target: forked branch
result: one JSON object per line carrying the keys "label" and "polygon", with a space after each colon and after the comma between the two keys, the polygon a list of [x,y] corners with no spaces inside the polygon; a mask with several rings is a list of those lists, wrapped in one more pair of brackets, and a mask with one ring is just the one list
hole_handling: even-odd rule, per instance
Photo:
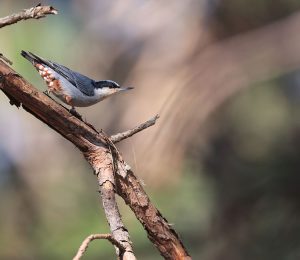
{"label": "forked branch", "polygon": [[[98,132],[87,124],[75,117],[59,104],[40,92],[3,62],[0,62],[0,88],[11,100],[13,104],[21,105],[24,109],[49,126],[75,145],[83,154],[94,170],[97,176],[101,194],[103,190],[109,200],[114,197],[108,195],[115,192],[121,196],[130,207],[147,232],[150,239],[165,259],[191,259],[175,231],[152,203],[139,182],[128,165],[108,137],[102,132]],[[123,259],[134,259],[130,242],[127,230],[117,222],[118,218],[111,218],[107,212],[112,212],[107,205],[103,205],[106,210],[106,215],[110,225],[112,236],[123,245],[126,249],[123,256],[119,254]],[[107,182],[108,187],[101,191]],[[107,178],[104,178],[106,172]]]}
{"label": "forked branch", "polygon": [[76,255],[73,259],[74,260],[80,260],[83,255],[86,251],[89,245],[89,243],[96,239],[105,239],[112,243],[115,246],[121,251],[124,252],[125,250],[125,249],[116,239],[115,240],[111,234],[91,234],[83,241]]}
{"label": "forked branch", "polygon": [[[153,205],[129,166],[123,159],[114,144],[131,136],[155,124],[158,115],[144,123],[130,130],[114,135],[109,138],[105,133],[97,131],[91,124],[83,122],[69,113],[69,111],[49,97],[40,92],[7,65],[1,59],[11,64],[3,55],[0,55],[0,89],[9,99],[11,105],[21,106],[27,111],[53,129],[75,145],[83,154],[94,170],[98,180],[100,193],[105,213],[111,230],[111,234],[99,235],[92,235],[85,239],[78,251],[74,259],[76,260],[80,258],[86,250],[90,242],[95,239],[107,239],[116,246],[116,251],[119,259],[124,260],[135,260],[128,232],[123,223],[118,208],[115,197],[115,193],[119,194],[130,207],[147,232],[149,238],[154,244],[165,259],[190,259],[188,254],[175,231],[170,226],[167,221]],[[50,6],[41,6],[40,4],[34,7],[23,11],[0,19],[0,28],[17,22],[21,20],[25,20],[33,18],[38,19],[44,17],[48,14],[57,14],[57,10]]]}

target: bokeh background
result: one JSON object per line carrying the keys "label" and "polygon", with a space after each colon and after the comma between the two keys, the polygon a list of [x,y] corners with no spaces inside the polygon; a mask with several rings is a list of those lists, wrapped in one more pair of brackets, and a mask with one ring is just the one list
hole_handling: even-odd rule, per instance
{"label": "bokeh background", "polygon": [[[122,0],[112,1],[75,0],[71,1],[42,1],[59,9],[59,15],[39,20],[30,20],[0,29],[0,51],[14,62],[13,68],[42,91],[46,86],[32,66],[18,54],[22,49],[31,51],[45,58],[56,61],[95,79],[112,79],[124,85],[135,86],[135,90],[104,101],[92,107],[77,109],[89,122],[111,134],[130,128],[158,113],[161,115],[158,124],[118,145],[123,154],[145,186],[147,192],[155,204],[174,227],[194,259],[212,260],[267,259],[289,260],[300,259],[300,34],[300,2],[296,0],[175,0],[169,1]],[[71,259],[82,241],[90,233],[104,233],[109,231],[99,200],[96,181],[89,166],[74,146],[23,110],[10,106],[7,98],[0,93],[0,259]],[[145,232],[128,207],[119,199],[124,222],[129,230],[138,259],[162,259],[148,239]],[[115,259],[113,247],[107,241],[93,241],[84,259]],[[0,17],[34,6],[38,2],[2,0],[0,4]]]}

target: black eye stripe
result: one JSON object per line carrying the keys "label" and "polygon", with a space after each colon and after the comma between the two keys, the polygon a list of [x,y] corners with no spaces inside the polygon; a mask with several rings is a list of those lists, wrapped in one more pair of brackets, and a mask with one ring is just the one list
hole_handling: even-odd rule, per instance
{"label": "black eye stripe", "polygon": [[121,87],[115,82],[107,80],[101,80],[103,81],[98,81],[93,83],[94,87],[100,89],[98,88],[102,88],[117,89]]}

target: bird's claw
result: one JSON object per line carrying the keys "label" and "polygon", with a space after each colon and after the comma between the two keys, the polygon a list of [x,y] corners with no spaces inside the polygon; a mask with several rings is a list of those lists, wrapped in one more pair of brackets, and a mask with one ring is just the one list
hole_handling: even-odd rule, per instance
{"label": "bird's claw", "polygon": [[83,121],[83,119],[81,115],[73,108],[72,107],[69,111],[72,115],[76,117],[82,121]]}
{"label": "bird's claw", "polygon": [[15,72],[9,72],[8,75],[10,76],[21,77],[21,75]]}
{"label": "bird's claw", "polygon": [[21,77],[20,74],[19,74],[15,72],[10,72],[6,74],[2,74],[0,75],[0,79],[2,82],[5,78],[6,77],[13,76],[17,77]]}
{"label": "bird's claw", "polygon": [[44,94],[48,96],[50,96],[50,91],[48,90],[46,90],[42,92],[44,93]]}

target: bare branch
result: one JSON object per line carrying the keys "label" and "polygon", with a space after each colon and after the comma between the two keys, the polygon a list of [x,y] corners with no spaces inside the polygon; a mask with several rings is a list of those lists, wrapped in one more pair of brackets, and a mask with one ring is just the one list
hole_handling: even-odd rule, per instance
{"label": "bare branch", "polygon": [[125,249],[122,244],[120,244],[117,240],[113,238],[111,234],[94,234],[90,235],[84,240],[79,248],[77,253],[73,260],[80,260],[83,255],[86,251],[88,247],[90,242],[96,239],[105,239],[109,241],[121,251],[125,251]]}
{"label": "bare branch", "polygon": [[91,163],[97,176],[99,185],[102,202],[106,217],[108,222],[113,236],[122,246],[124,250],[117,250],[117,254],[121,259],[128,260],[130,259],[135,260],[131,243],[128,232],[123,223],[118,207],[115,196],[115,183],[114,170],[115,170],[113,157],[104,157],[100,150],[97,150],[93,152],[85,155]]}
{"label": "bare branch", "polygon": [[113,143],[116,143],[121,141],[127,138],[132,136],[137,133],[155,124],[157,120],[159,117],[158,113],[157,115],[145,122],[134,128],[121,133],[116,134],[111,136],[110,139]]}
{"label": "bare branch", "polygon": [[0,59],[4,60],[4,61],[10,65],[11,65],[14,63],[7,58],[1,53],[0,54]]}
{"label": "bare branch", "polygon": [[54,7],[50,6],[41,6],[40,4],[36,6],[28,9],[24,9],[24,10],[18,13],[7,16],[3,18],[0,18],[0,28],[16,23],[22,20],[33,19],[39,19],[45,17],[46,15],[53,14],[57,14],[58,12]]}
{"label": "bare branch", "polygon": [[[108,137],[102,132],[98,132],[71,114],[63,107],[36,89],[22,77],[14,72],[8,65],[0,60],[0,88],[5,94],[23,107],[26,111],[30,113],[53,129],[75,145],[83,154],[94,170],[97,175],[101,193],[102,186],[108,185],[105,192],[106,196],[110,194],[114,196],[114,192],[120,195],[130,207],[147,232],[149,238],[157,248],[165,259],[190,259],[189,255],[175,231],[152,203],[128,165],[122,158],[118,151]],[[113,237],[122,244],[126,249],[122,259],[136,259],[131,251],[131,243],[126,228],[118,224],[117,217],[114,224],[111,218],[108,218]],[[102,177],[107,172],[107,179]],[[107,209],[107,212],[113,212],[113,210]],[[103,207],[109,207],[105,205],[103,200]]]}

